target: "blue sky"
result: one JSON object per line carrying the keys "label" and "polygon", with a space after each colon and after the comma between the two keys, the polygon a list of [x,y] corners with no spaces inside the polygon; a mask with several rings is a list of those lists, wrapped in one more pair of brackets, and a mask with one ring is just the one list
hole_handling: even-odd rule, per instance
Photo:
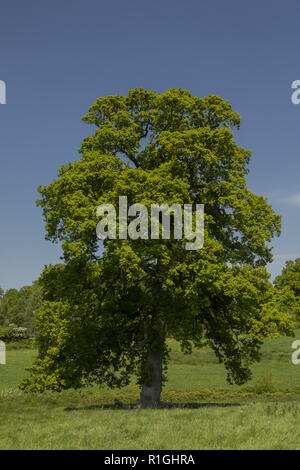
{"label": "blue sky", "polygon": [[230,101],[243,118],[241,131],[236,134],[236,142],[253,152],[248,182],[252,190],[267,197],[277,212],[283,216],[282,236],[274,241],[275,262],[269,267],[273,275],[277,274],[286,260],[300,256],[299,242],[300,234],[300,159],[300,106],[291,103],[291,82],[300,78],[299,48],[300,44],[299,21],[300,3],[296,1],[242,1],[157,0],[99,1],[91,0],[12,1],[0,4],[0,79],[7,83],[7,103],[0,106],[0,212],[1,216],[0,283],[5,289],[30,284],[40,273],[44,265],[59,261],[60,248],[44,240],[43,220],[40,209],[36,208],[37,186],[50,183],[61,165],[78,157],[77,150],[82,139],[94,130],[80,120],[89,106],[98,96],[127,92],[129,88],[142,87],[161,92],[172,87],[188,88],[195,95],[217,94]]}

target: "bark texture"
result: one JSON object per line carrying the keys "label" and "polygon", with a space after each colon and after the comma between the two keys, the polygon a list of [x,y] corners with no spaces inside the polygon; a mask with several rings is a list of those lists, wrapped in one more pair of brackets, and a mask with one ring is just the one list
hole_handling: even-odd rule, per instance
{"label": "bark texture", "polygon": [[156,408],[160,406],[160,397],[162,388],[163,368],[163,338],[158,334],[155,342],[150,345],[146,354],[145,358],[144,367],[146,371],[146,377],[143,384],[141,389],[140,400],[140,404],[142,408]]}

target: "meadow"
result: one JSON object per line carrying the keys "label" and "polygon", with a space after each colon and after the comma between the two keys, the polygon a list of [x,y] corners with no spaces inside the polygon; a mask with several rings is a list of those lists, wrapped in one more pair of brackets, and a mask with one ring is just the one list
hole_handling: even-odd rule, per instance
{"label": "meadow", "polygon": [[[183,355],[177,343],[170,340],[172,351],[167,381],[162,396],[163,408],[156,410],[141,410],[136,407],[139,391],[134,383],[124,389],[111,391],[106,388],[93,387],[77,391],[71,390],[59,393],[25,394],[18,390],[17,384],[26,373],[24,368],[31,364],[36,353],[35,349],[8,349],[7,354],[7,364],[0,367],[0,449],[92,449],[115,450],[130,449],[161,450],[218,449],[300,449],[300,367],[291,363],[291,344],[294,339],[300,339],[300,328],[295,333],[295,338],[280,338],[266,341],[262,350],[262,361],[253,367],[253,379],[244,386],[229,385],[226,380],[226,373],[223,366],[219,364],[209,348],[194,351],[191,355]],[[123,407],[116,404],[115,400],[122,401]]]}

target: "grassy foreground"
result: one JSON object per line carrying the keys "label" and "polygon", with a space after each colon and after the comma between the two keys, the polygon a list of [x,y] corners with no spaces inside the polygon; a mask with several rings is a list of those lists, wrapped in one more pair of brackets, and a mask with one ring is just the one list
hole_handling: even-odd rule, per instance
{"label": "grassy foreground", "polygon": [[[196,351],[190,356],[183,356],[175,342],[170,343],[173,351],[169,372],[169,381],[165,387],[162,398],[165,406],[158,410],[140,410],[135,407],[138,397],[138,388],[133,384],[123,390],[112,391],[95,387],[79,391],[68,391],[61,393],[47,393],[39,395],[26,395],[17,390],[17,384],[24,375],[24,368],[32,363],[35,350],[10,350],[7,354],[7,365],[0,365],[0,449],[102,449],[106,450],[137,449],[163,450],[208,449],[300,449],[300,367],[291,363],[291,337],[267,341],[263,348],[263,357],[261,363],[255,366],[253,380],[242,387],[227,385],[224,367],[218,364],[212,352],[208,349]],[[125,409],[116,407],[114,399],[122,401]],[[300,339],[300,330],[296,330],[295,339]]]}

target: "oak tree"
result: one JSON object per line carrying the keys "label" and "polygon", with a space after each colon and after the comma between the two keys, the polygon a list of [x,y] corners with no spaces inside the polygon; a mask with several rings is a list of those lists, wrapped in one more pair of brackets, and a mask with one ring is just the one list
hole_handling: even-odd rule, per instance
{"label": "oak tree", "polygon": [[[169,356],[167,338],[172,337],[179,341],[184,352],[189,353],[193,348],[208,344],[228,370],[228,381],[242,384],[251,377],[250,365],[260,357],[260,347],[265,337],[291,333],[292,323],[288,314],[278,309],[273,301],[273,291],[265,265],[272,260],[270,240],[280,232],[280,218],[274,212],[265,198],[250,191],[246,181],[250,152],[237,145],[232,132],[240,126],[240,117],[224,99],[213,95],[200,98],[183,89],[170,89],[161,94],[143,89],[132,89],[127,96],[115,95],[98,98],[82,120],[96,127],[96,131],[82,142],[79,159],[60,168],[57,178],[47,186],[38,188],[42,197],[37,203],[43,208],[48,240],[62,243],[63,259],[62,264],[46,267],[40,279],[43,290],[43,302],[37,317],[39,355],[31,370],[31,376],[20,385],[25,391],[59,390],[96,383],[116,387],[126,386],[134,375],[141,388],[141,407],[158,407]],[[139,202],[149,208],[152,203],[205,204],[205,236],[203,249],[186,251],[182,240],[107,239],[102,244],[96,236],[96,208],[103,203],[111,203],[117,208],[120,195],[127,196],[128,206]]]}

